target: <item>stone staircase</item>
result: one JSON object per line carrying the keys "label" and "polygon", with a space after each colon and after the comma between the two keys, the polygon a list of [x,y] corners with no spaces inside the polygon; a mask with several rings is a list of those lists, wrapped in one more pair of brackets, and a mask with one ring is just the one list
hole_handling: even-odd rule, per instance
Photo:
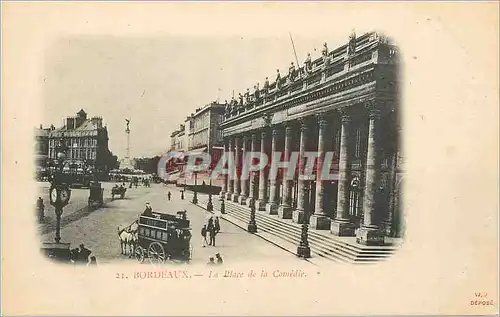
{"label": "stone staircase", "polygon": [[[338,237],[331,235],[328,231],[310,230],[309,231],[309,244],[311,251],[313,257],[319,257],[336,262],[360,264],[367,264],[383,260],[391,256],[398,248],[397,244],[381,246],[368,246],[357,244],[354,237]],[[300,241],[301,231],[301,225],[286,219],[279,219],[278,216],[265,214],[263,211],[256,211],[256,221],[259,233],[265,233],[274,237],[272,242],[289,251],[295,253]],[[247,206],[243,206],[226,200],[225,205],[226,214],[222,217],[229,221],[233,219],[245,229],[250,217],[250,210]],[[209,198],[205,195],[198,195],[198,205],[205,209]],[[214,210],[220,211],[220,204],[219,197],[214,195],[213,200]]]}

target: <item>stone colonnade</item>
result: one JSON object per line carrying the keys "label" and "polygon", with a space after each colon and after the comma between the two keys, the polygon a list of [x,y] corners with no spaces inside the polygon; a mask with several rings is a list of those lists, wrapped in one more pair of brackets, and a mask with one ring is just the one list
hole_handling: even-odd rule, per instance
{"label": "stone colonnade", "polygon": [[[231,178],[226,178],[220,196],[249,207],[251,201],[255,201],[257,210],[299,223],[309,220],[311,227],[318,230],[330,230],[332,234],[339,236],[357,236],[357,242],[364,244],[382,244],[384,235],[377,212],[382,212],[376,203],[378,190],[381,182],[380,164],[381,160],[378,141],[379,126],[381,113],[378,103],[371,102],[363,108],[366,130],[364,151],[363,194],[358,196],[361,201],[354,204],[362,207],[362,216],[356,224],[349,209],[353,206],[351,195],[352,177],[351,173],[352,153],[357,141],[353,135],[352,114],[344,109],[315,115],[226,137],[225,142],[225,152],[234,152],[236,168]],[[258,172],[252,172],[247,180],[241,178],[241,166],[247,151],[258,152],[272,160],[271,153],[276,152],[284,153],[282,157],[275,158],[288,163],[293,157],[292,152],[298,152],[298,171],[293,179],[283,179],[288,170],[282,168],[279,173],[272,173],[269,166]],[[305,179],[300,176],[308,164],[303,154],[307,151],[317,151],[319,167],[325,158],[324,152],[334,152],[337,162],[331,174],[338,174],[338,180]],[[325,201],[333,199],[332,195],[325,195],[325,187],[331,183],[336,183],[336,197],[333,205],[327,211]],[[339,132],[339,138],[333,142],[329,141],[335,138],[335,131]],[[389,209],[388,205],[382,208]]]}

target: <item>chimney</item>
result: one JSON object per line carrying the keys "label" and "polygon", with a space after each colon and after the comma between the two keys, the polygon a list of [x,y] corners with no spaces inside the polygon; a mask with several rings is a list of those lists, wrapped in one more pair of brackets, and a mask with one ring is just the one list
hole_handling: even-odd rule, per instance
{"label": "chimney", "polygon": [[42,124],[40,124],[39,128],[40,130],[43,129]]}
{"label": "chimney", "polygon": [[93,124],[96,128],[102,128],[103,124],[102,123],[103,120],[102,117],[92,117],[91,120]]}
{"label": "chimney", "polygon": [[77,128],[82,125],[85,121],[86,119],[87,121],[87,116],[86,112],[82,109],[77,113],[77,116],[75,118],[75,128]]}
{"label": "chimney", "polygon": [[55,130],[55,127],[52,123],[50,126],[50,130]]}
{"label": "chimney", "polygon": [[73,117],[67,117],[66,122],[66,130],[71,130],[75,128],[75,118]]}

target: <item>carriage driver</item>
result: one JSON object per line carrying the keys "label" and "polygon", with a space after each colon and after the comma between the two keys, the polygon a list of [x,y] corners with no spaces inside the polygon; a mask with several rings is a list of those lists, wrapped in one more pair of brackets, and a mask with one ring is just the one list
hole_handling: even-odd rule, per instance
{"label": "carriage driver", "polygon": [[152,208],[149,203],[150,202],[147,202],[145,208],[144,212],[143,213],[144,216],[153,216],[152,212]]}

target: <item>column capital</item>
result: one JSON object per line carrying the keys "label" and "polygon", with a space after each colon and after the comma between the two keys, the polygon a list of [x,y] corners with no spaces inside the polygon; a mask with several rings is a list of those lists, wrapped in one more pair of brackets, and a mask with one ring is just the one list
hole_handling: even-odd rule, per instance
{"label": "column capital", "polygon": [[258,137],[258,133],[255,131],[251,133],[250,137],[252,141],[252,142],[256,142]]}
{"label": "column capital", "polygon": [[316,119],[320,128],[326,128],[329,122],[329,116],[325,113],[320,113],[316,114]]}
{"label": "column capital", "polygon": [[380,118],[381,112],[381,111],[384,107],[384,102],[376,99],[375,100],[371,100],[367,101],[364,105],[367,110],[368,110],[368,114],[370,119],[376,119]]}
{"label": "column capital", "polygon": [[298,119],[298,120],[300,127],[300,131],[303,132],[307,131],[311,122],[311,118],[309,117],[305,117]]}

